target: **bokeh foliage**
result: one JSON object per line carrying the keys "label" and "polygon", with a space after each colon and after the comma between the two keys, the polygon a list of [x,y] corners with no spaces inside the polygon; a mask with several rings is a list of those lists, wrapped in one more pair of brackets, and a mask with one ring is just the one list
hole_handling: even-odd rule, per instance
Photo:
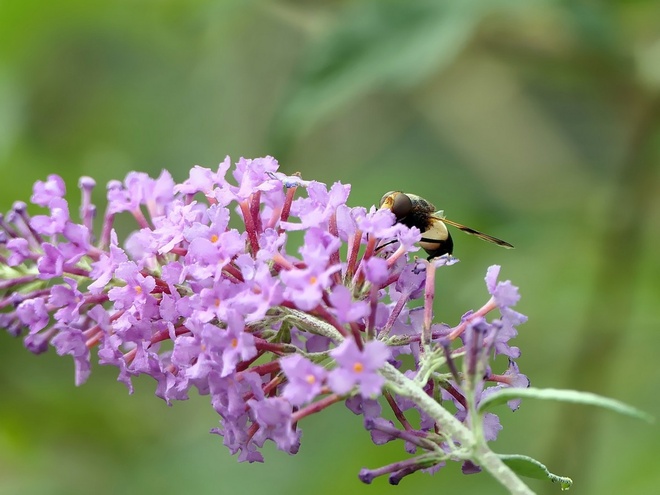
{"label": "bokeh foliage", "polygon": [[[459,264],[438,273],[438,318],[451,323],[486,300],[483,277],[489,264],[503,264],[502,274],[522,289],[521,311],[530,317],[516,342],[524,352],[519,364],[535,385],[588,390],[618,398],[658,415],[660,266],[660,3],[656,1],[445,0],[297,1],[218,0],[113,2],[6,0],[0,1],[0,201],[3,212],[17,199],[28,200],[32,182],[54,172],[65,177],[75,205],[77,176],[85,174],[98,180],[97,203],[102,201],[104,183],[137,169],[156,175],[165,167],[180,181],[193,164],[215,167],[224,157],[275,155],[286,172],[301,171],[304,178],[353,184],[351,204],[369,206],[392,188],[417,193],[445,209],[448,217],[510,241],[518,248],[508,252],[458,233],[454,236]],[[462,488],[467,493],[502,493],[486,475],[464,477],[453,467],[431,477],[413,476],[397,488],[360,486],[356,474],[361,466],[373,467],[405,455],[401,445],[371,446],[357,418],[341,408],[304,422],[301,454],[292,458],[271,449],[264,465],[239,465],[207,430],[216,425],[216,416],[204,396],[168,408],[152,395],[153,383],[139,380],[135,396],[127,396],[113,369],[96,367],[87,385],[74,389],[72,363],[53,354],[31,357],[19,342],[2,333],[0,343],[0,494],[232,493],[236,490],[296,493],[452,491]],[[533,455],[555,472],[573,477],[578,493],[653,494],[660,482],[655,460],[660,453],[659,429],[593,409],[526,401],[516,414],[502,412],[504,427],[495,450]],[[541,493],[555,493],[559,488],[530,483]]]}

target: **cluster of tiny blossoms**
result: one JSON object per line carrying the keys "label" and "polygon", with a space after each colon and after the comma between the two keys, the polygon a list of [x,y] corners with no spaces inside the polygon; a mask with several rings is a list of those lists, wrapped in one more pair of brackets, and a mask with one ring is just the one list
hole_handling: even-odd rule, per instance
{"label": "cluster of tiny blossoms", "polygon": [[[92,226],[97,211],[90,198],[95,182],[86,176],[78,182],[82,195],[79,221],[71,218],[63,180],[54,174],[34,185],[31,202],[48,210],[46,214],[29,216],[26,203],[18,202],[0,220],[0,325],[15,336],[23,335],[26,348],[38,355],[52,345],[58,354],[74,357],[76,385],[89,377],[93,349],[100,364],[117,366],[120,380],[132,391],[131,377],[147,373],[157,381],[156,395],[168,402],[186,399],[192,386],[209,397],[220,418],[220,427],[211,431],[222,436],[225,445],[243,461],[263,461],[259,448],[269,439],[291,455],[299,450],[301,420],[341,401],[362,418],[375,444],[401,439],[412,458],[375,469],[363,469],[359,477],[365,482],[387,473],[392,483],[419,469],[434,471],[448,460],[459,460],[467,474],[479,469],[442,424],[387,376],[398,373],[472,430],[477,427],[486,441],[493,440],[501,428],[497,415],[489,413],[473,419],[479,400],[501,387],[529,385],[514,363],[520,351],[508,343],[525,317],[510,308],[520,299],[516,288],[508,282],[497,282],[499,267],[491,266],[485,279],[489,298],[482,308],[467,313],[455,327],[432,322],[435,270],[456,260],[446,256],[428,261],[411,256],[421,232],[398,224],[390,210],[346,206],[350,187],[336,182],[332,187],[279,173],[276,159],[240,159],[232,169],[229,157],[215,170],[194,166],[187,180],[177,185],[165,170],[156,180],[142,173],[129,173],[124,182],[112,181],[107,185],[107,205],[97,237]],[[113,225],[116,215],[131,214],[139,227],[120,244]],[[500,375],[491,370],[490,360],[498,354],[508,357]],[[291,233],[302,230],[305,240],[298,249],[287,244]],[[498,308],[500,316],[489,322],[484,316]]]}

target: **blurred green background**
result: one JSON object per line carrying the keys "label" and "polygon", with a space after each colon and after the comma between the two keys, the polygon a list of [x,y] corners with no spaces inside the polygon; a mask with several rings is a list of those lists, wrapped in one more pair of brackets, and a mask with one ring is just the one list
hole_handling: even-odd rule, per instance
{"label": "blurred green background", "polygon": [[[15,199],[29,200],[32,182],[54,172],[66,177],[73,202],[78,202],[75,184],[80,175],[92,175],[99,184],[96,201],[101,205],[104,183],[137,169],[156,175],[165,167],[180,181],[195,163],[213,168],[226,157],[275,155],[285,172],[300,171],[306,179],[353,184],[350,204],[370,206],[392,188],[417,193],[444,209],[448,217],[509,241],[517,247],[509,252],[457,232],[454,236],[459,264],[439,271],[437,319],[452,323],[487,300],[482,278],[489,264],[502,264],[502,276],[522,288],[519,309],[530,317],[515,343],[524,353],[518,364],[536,386],[586,389],[626,401],[657,416],[660,411],[659,333],[660,273],[660,1],[455,0],[451,1],[116,1],[112,2],[0,0],[0,205],[5,212]],[[418,474],[391,488],[382,478],[365,487],[356,478],[361,466],[374,467],[406,457],[401,444],[373,447],[359,420],[341,407],[303,422],[303,444],[297,457],[267,448],[265,465],[238,464],[209,430],[218,422],[206,396],[168,407],[153,395],[154,382],[139,379],[133,397],[116,380],[116,370],[96,366],[86,386],[74,388],[72,362],[53,353],[32,357],[15,338],[0,336],[0,494],[229,493],[456,493],[505,493],[488,475],[465,476],[453,465],[432,476]],[[528,454],[546,463],[552,471],[575,478],[575,494],[655,494],[660,486],[658,428],[592,408],[528,401],[515,413],[500,410],[504,429],[494,447],[499,452]],[[538,493],[557,493],[560,487],[529,481]]]}

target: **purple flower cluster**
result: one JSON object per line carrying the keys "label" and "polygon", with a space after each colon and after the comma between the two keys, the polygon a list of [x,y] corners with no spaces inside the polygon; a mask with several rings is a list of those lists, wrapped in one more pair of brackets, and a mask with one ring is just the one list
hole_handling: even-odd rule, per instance
{"label": "purple flower cluster", "polygon": [[[15,336],[24,335],[25,346],[34,353],[44,352],[51,344],[59,354],[74,357],[77,385],[86,381],[91,369],[91,351],[95,349],[100,364],[117,366],[120,380],[132,391],[131,377],[147,373],[157,381],[156,395],[168,402],[186,399],[192,386],[209,397],[220,418],[220,427],[213,430],[240,460],[263,461],[259,448],[269,439],[285,452],[296,453],[300,442],[300,420],[342,400],[363,419],[376,444],[402,438],[410,454],[420,450],[423,455],[361,474],[364,482],[387,472],[392,482],[419,469],[438,469],[449,455],[451,442],[425,410],[390,385],[381,372],[388,363],[415,381],[466,425],[475,423],[472,406],[500,387],[529,385],[514,363],[521,351],[507,344],[526,317],[510,309],[519,299],[517,289],[508,282],[497,282],[499,267],[490,267],[485,281],[491,298],[480,310],[467,313],[455,328],[432,322],[433,278],[437,268],[456,261],[446,256],[429,261],[409,258],[421,236],[419,230],[398,224],[390,210],[346,206],[350,187],[337,182],[332,187],[280,173],[273,157],[254,159],[240,159],[232,169],[229,157],[215,171],[195,166],[186,181],[177,185],[166,171],[155,180],[142,173],[129,173],[124,182],[108,183],[106,207],[97,238],[92,225],[97,212],[91,200],[94,180],[81,178],[80,222],[71,218],[63,180],[54,174],[35,184],[31,202],[46,209],[46,214],[29,216],[26,204],[17,202],[0,221],[0,325]],[[113,223],[119,214],[131,215],[139,227],[120,244]],[[487,413],[482,424],[485,439],[494,440],[500,428],[498,417]],[[492,356],[506,355],[510,366],[497,375],[489,368]],[[294,231],[304,231],[304,242],[295,253],[289,238]],[[396,417],[398,425],[381,416],[385,403]],[[486,313],[498,308],[502,318],[486,321]],[[419,412],[416,426],[405,414],[413,408]],[[478,469],[468,461],[463,464],[466,473]],[[423,307],[412,308],[415,299],[423,299]]]}

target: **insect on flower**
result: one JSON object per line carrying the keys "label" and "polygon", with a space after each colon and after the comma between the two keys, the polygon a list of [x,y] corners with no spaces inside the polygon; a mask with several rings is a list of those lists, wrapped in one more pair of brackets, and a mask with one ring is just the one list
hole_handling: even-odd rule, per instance
{"label": "insect on flower", "polygon": [[450,225],[479,238],[506,248],[514,248],[511,244],[507,242],[445,218],[442,211],[436,211],[435,206],[420,196],[399,191],[389,191],[381,198],[379,208],[385,208],[391,210],[398,222],[409,227],[416,227],[423,233],[419,244],[427,252],[429,260],[446,254],[453,254],[453,241],[446,225]]}

